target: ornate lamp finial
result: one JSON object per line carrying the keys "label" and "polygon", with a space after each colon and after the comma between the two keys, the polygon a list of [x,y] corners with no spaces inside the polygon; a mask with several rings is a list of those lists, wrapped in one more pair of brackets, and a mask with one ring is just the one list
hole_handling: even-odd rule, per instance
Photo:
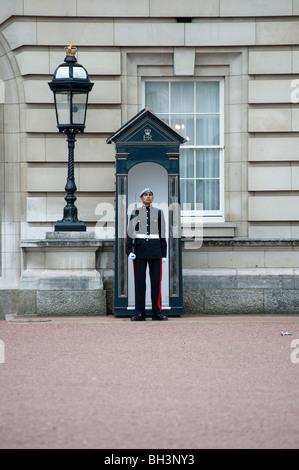
{"label": "ornate lamp finial", "polygon": [[64,48],[65,51],[67,56],[71,56],[74,57],[77,51],[77,47],[72,45],[74,44],[71,42],[70,41],[70,45]]}

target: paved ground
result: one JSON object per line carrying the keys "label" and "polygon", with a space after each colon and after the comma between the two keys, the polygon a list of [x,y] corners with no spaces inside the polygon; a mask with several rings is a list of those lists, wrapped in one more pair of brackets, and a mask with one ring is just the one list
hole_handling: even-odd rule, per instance
{"label": "paved ground", "polygon": [[[50,319],[0,322],[0,339],[5,348],[5,362],[0,365],[0,449],[56,449],[100,448],[105,449],[299,448],[299,317],[265,317],[184,317],[161,322],[132,323],[128,319],[104,318]],[[291,332],[292,336],[281,337],[281,329]],[[292,342],[297,339],[298,343],[292,348]]]}

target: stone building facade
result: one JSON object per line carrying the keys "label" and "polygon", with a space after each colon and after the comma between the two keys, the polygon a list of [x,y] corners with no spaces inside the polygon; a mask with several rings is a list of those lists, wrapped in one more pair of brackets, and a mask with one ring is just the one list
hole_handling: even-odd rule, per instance
{"label": "stone building facade", "polygon": [[[60,314],[104,315],[112,312],[113,236],[115,184],[115,156],[113,146],[106,144],[107,138],[143,108],[151,104],[151,110],[181,128],[182,135],[193,127],[194,134],[182,150],[183,162],[181,175],[185,201],[191,202],[190,211],[183,212],[182,224],[194,216],[195,204],[203,202],[203,241],[200,247],[189,248],[183,232],[183,269],[185,313],[299,313],[299,203],[299,0],[124,0],[51,0],[2,0],[0,12],[0,209],[1,231],[0,260],[0,319],[9,314],[43,315]],[[53,235],[54,226],[62,214],[66,173],[67,147],[64,137],[57,132],[52,93],[48,86],[54,71],[64,58],[64,48],[71,40],[78,48],[77,61],[86,67],[95,86],[90,94],[85,133],[78,136],[75,151],[75,171],[79,216],[87,224],[87,234]],[[100,237],[96,229],[100,221],[106,224],[106,236]],[[190,112],[175,90],[195,106]],[[163,108],[164,98],[170,103],[169,113]],[[213,170],[208,157],[213,156],[216,166]],[[185,128],[175,118],[182,115]],[[215,137],[208,137],[212,129]]]}

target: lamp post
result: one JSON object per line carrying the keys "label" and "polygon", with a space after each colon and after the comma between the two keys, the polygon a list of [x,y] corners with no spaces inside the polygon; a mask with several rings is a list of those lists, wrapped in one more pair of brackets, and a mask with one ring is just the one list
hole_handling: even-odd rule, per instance
{"label": "lamp post", "polygon": [[65,198],[67,204],[64,209],[63,219],[57,222],[55,226],[55,231],[86,231],[86,226],[83,222],[78,220],[77,213],[77,209],[74,203],[77,199],[74,194],[77,189],[74,176],[74,151],[76,139],[75,138],[77,132],[84,132],[88,99],[88,95],[94,84],[90,82],[87,71],[82,65],[78,64],[75,55],[78,49],[71,44],[65,48],[66,54],[64,61],[55,71],[52,81],[48,83],[50,88],[53,91],[56,113],[58,131],[67,135],[68,149],[68,169],[67,182],[65,188],[67,194]]}

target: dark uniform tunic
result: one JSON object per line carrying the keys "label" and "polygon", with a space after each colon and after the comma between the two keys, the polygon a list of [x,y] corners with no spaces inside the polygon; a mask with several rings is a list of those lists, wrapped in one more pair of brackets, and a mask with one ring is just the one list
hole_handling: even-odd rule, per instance
{"label": "dark uniform tunic", "polygon": [[160,210],[151,206],[147,207],[143,206],[132,213],[129,224],[126,248],[127,255],[134,251],[136,258],[134,262],[135,306],[135,314],[140,315],[145,315],[146,272],[147,263],[149,267],[151,286],[152,316],[154,316],[162,312],[161,301],[162,260],[162,258],[166,258],[167,246],[165,235],[165,221],[163,212]]}

